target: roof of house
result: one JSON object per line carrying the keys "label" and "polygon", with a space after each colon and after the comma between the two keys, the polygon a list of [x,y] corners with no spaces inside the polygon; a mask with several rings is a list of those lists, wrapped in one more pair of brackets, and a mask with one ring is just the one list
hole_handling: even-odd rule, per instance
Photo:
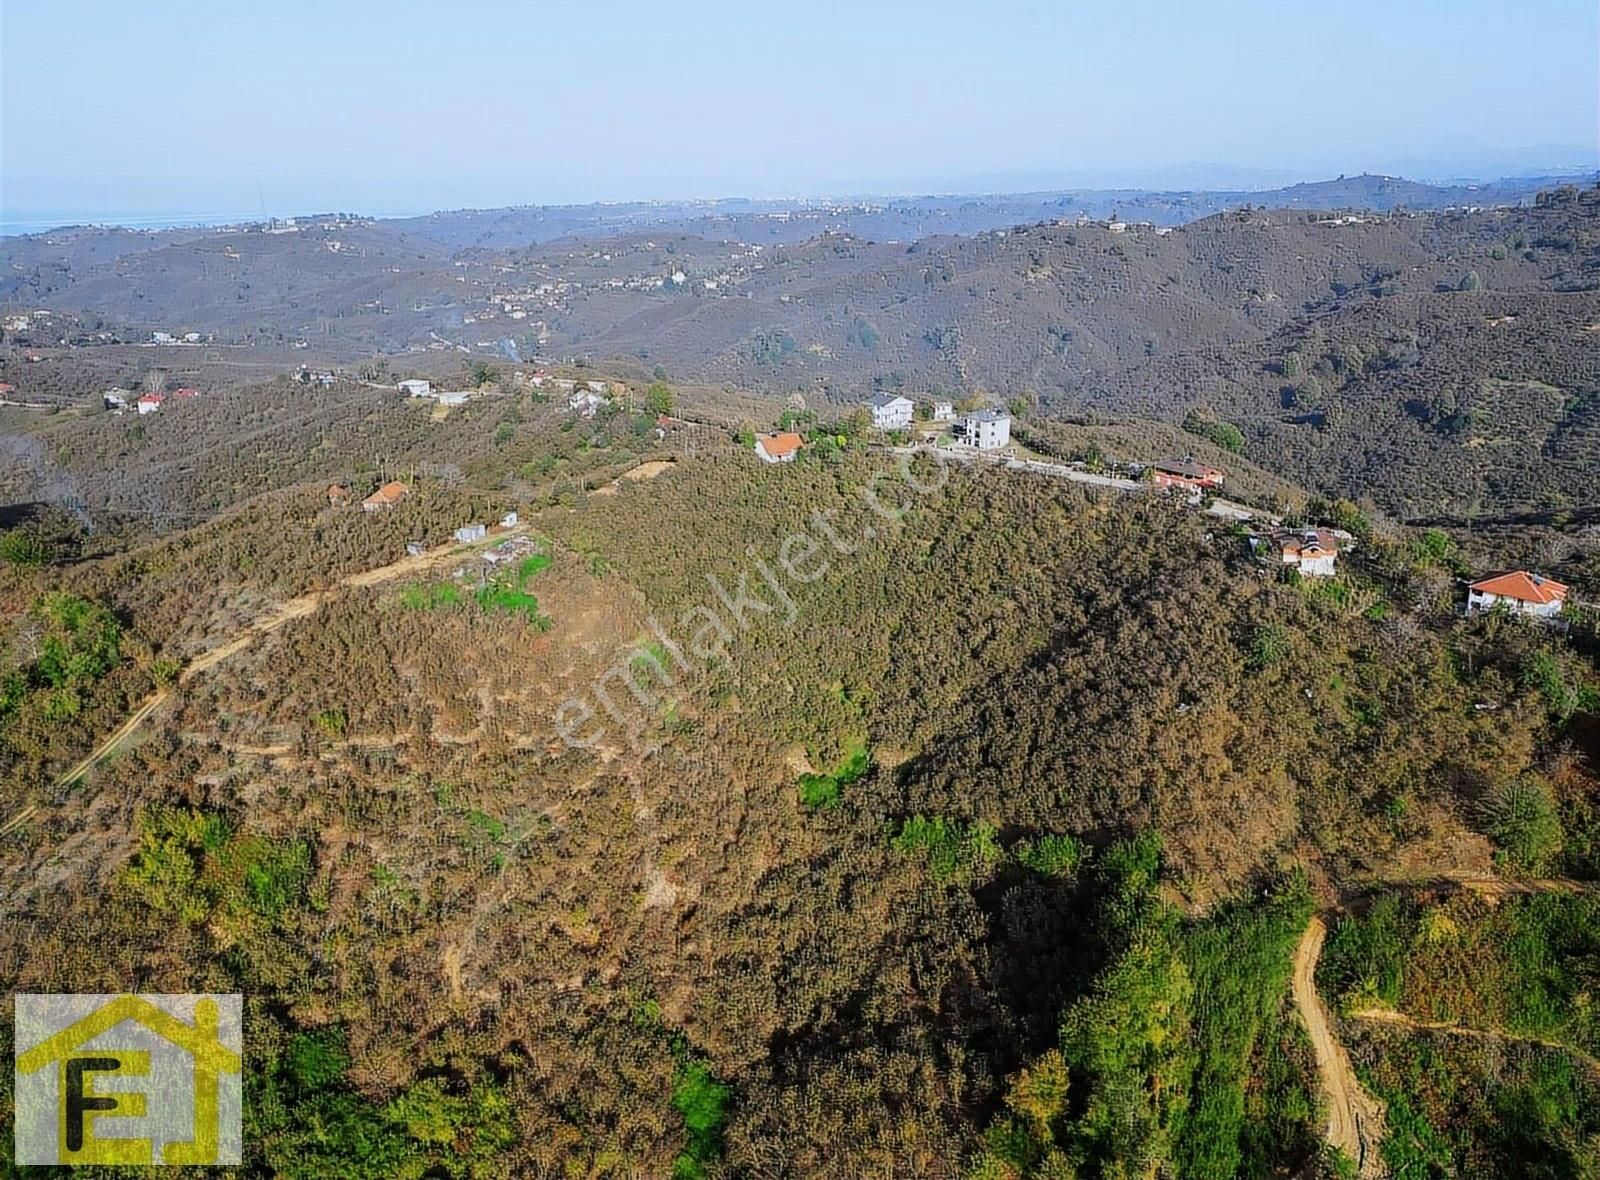
{"label": "roof of house", "polygon": [[1001,420],[1008,420],[1010,415],[991,408],[981,410],[965,415],[966,420],[984,423],[997,422]]}
{"label": "roof of house", "polygon": [[1518,570],[1488,578],[1472,584],[1470,588],[1475,591],[1542,605],[1564,600],[1569,588],[1565,584],[1522,570]]}
{"label": "roof of house", "polygon": [[184,398],[200,397],[200,390],[193,387],[181,387],[173,392],[173,397]]}
{"label": "roof of house", "polygon": [[910,399],[898,394],[885,393],[874,396],[869,403],[874,408],[885,408],[898,402],[904,401],[911,405]]}
{"label": "roof of house", "polygon": [[1187,456],[1181,460],[1160,460],[1153,465],[1157,471],[1193,479],[1202,479],[1225,474],[1221,470],[1198,462],[1193,456]]}
{"label": "roof of house", "polygon": [[380,505],[393,504],[408,494],[409,488],[405,483],[398,481],[392,481],[383,485],[363,501],[362,503]]}
{"label": "roof of house", "polygon": [[1302,557],[1317,557],[1329,554],[1336,555],[1339,548],[1337,539],[1329,530],[1321,529],[1278,530],[1272,537],[1273,543],[1280,552],[1297,554]]}
{"label": "roof of house", "polygon": [[766,454],[774,458],[782,458],[797,451],[803,444],[803,436],[793,432],[776,432],[758,437],[757,444]]}
{"label": "roof of house", "polygon": [[149,392],[139,396],[138,401],[142,403],[158,403],[165,400],[167,394],[159,392]]}

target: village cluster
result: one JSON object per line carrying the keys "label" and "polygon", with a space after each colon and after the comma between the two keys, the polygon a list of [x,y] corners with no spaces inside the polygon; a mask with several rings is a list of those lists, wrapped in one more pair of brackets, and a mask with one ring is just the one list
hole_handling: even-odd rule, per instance
{"label": "village cluster", "polygon": [[[1006,461],[1009,466],[1131,491],[1145,487],[1182,497],[1195,504],[1209,501],[1212,513],[1246,523],[1260,518],[1278,526],[1277,518],[1219,499],[1227,473],[1192,456],[1161,460],[1132,469],[1132,480],[1090,474],[1075,466],[1014,458],[1011,414],[988,406],[958,413],[952,399],[930,397],[919,420],[917,401],[903,394],[885,393],[874,397],[863,407],[874,431],[891,440],[915,436],[914,445],[948,448],[960,455]],[[1247,535],[1252,550],[1266,560],[1309,578],[1335,577],[1340,554],[1354,549],[1357,539],[1345,530],[1322,527],[1274,527]],[[1524,569],[1483,579],[1468,586],[1467,614],[1498,610],[1525,617],[1552,620],[1561,617],[1570,587]],[[626,395],[626,387],[613,381],[556,377],[544,369],[518,370],[513,373],[513,385],[553,390],[569,412],[588,419]],[[105,407],[114,413],[154,414],[170,399],[199,398],[201,390],[187,386],[138,394],[119,386],[102,394]],[[756,434],[752,448],[762,463],[792,463],[807,444],[806,436],[791,429]],[[411,398],[435,400],[441,412],[483,395],[483,391],[436,389],[427,378],[406,378],[393,386]],[[389,480],[359,503],[367,513],[389,508],[410,494],[407,483]],[[474,521],[455,530],[455,542],[469,544],[485,539],[491,527]],[[337,376],[302,367],[297,379],[306,384],[332,385]],[[327,489],[330,505],[350,503],[351,490],[337,483]],[[518,514],[509,511],[499,523],[500,530],[515,526]],[[657,437],[678,420],[662,415],[658,424]],[[423,553],[421,542],[410,542],[407,553]]]}
{"label": "village cluster", "polygon": [[[953,401],[935,398],[928,408],[926,422],[940,445],[963,447],[974,451],[1002,453],[1011,443],[1011,416],[1005,412],[991,408],[984,408],[957,415]],[[895,435],[910,432],[917,420],[916,403],[908,396],[886,393],[874,397],[866,406],[872,428],[882,434]],[[754,442],[755,452],[765,463],[791,462],[805,443],[803,436],[793,431],[778,431],[759,435]]]}
{"label": "village cluster", "polygon": [[115,414],[120,414],[132,411],[144,415],[158,412],[169,399],[187,400],[202,396],[200,389],[190,386],[185,386],[170,390],[153,390],[140,394],[118,386],[102,393],[102,401],[105,409]]}
{"label": "village cluster", "polygon": [[[925,412],[923,441],[977,455],[1006,459],[1011,467],[1132,491],[1146,486],[1199,504],[1219,495],[1225,483],[1226,472],[1190,457],[1160,460],[1133,470],[1134,479],[1118,479],[1088,474],[1079,466],[1010,459],[1011,416],[990,407],[958,415],[951,400],[933,399]],[[1326,527],[1274,527],[1266,531],[1246,534],[1251,550],[1265,560],[1309,578],[1335,577],[1339,554],[1355,549],[1357,539],[1346,530]],[[1523,569],[1480,580],[1469,585],[1466,611],[1470,615],[1499,609],[1517,616],[1548,620],[1560,618],[1569,590],[1566,585]],[[893,437],[907,434],[917,421],[917,403],[905,395],[885,394],[872,398],[867,407],[874,430]],[[803,435],[794,431],[778,431],[757,435],[753,448],[763,463],[791,463],[807,443]],[[1225,501],[1212,501],[1212,513],[1247,523],[1261,517],[1276,526],[1278,519]]]}
{"label": "village cluster", "polygon": [[[544,370],[536,370],[530,374],[518,369],[512,376],[512,385],[536,388],[552,388],[560,395],[565,395],[567,408],[585,418],[592,418],[622,392],[623,388],[614,382],[599,380],[579,381],[575,379],[553,377]],[[428,379],[411,378],[398,381],[396,387],[409,397],[434,400],[442,409],[463,405],[473,398],[486,395],[483,390],[455,390],[435,389]]]}
{"label": "village cluster", "polygon": [[[519,522],[518,511],[506,511],[496,526],[474,521],[462,525],[453,531],[452,538],[455,543],[465,545],[475,544],[486,539],[492,534],[515,529]],[[358,503],[364,513],[382,512],[394,507],[410,495],[412,487],[403,480],[388,480]],[[491,566],[520,556],[531,550],[533,542],[524,536],[509,537],[484,556]],[[354,494],[348,484],[336,483],[327,486],[326,495],[331,507],[346,507],[354,501]],[[406,543],[407,556],[418,557],[427,553],[424,541],[416,540]]]}

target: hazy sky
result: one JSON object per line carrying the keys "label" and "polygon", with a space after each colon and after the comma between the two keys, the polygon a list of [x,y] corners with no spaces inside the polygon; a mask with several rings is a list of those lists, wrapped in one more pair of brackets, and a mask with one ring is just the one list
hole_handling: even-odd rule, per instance
{"label": "hazy sky", "polygon": [[[335,209],[391,213],[453,207],[659,197],[976,191],[1100,183],[1260,183],[1365,170],[1456,175],[1595,161],[1600,133],[1600,5],[1593,0],[1356,0],[1320,5],[1268,0],[889,2],[650,0],[448,1],[0,0],[0,213],[12,220],[44,214],[274,214]],[[1251,170],[1232,175],[1196,163]]]}

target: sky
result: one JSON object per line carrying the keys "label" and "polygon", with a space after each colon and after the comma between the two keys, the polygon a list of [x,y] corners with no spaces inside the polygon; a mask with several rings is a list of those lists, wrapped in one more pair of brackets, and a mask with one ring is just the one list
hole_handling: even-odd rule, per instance
{"label": "sky", "polygon": [[1590,0],[1354,0],[1326,6],[1270,0],[1076,0],[724,2],[720,0],[317,0],[0,0],[0,221],[221,219],[329,210],[399,215],[448,208],[617,200],[1017,191],[1056,187],[1253,187],[1367,171],[1431,178],[1498,175],[1561,166],[1595,166],[1600,145],[1600,4]]}

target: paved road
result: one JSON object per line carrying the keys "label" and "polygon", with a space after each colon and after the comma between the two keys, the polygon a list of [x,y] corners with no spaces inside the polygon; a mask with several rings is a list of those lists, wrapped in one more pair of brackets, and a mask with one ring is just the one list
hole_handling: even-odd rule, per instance
{"label": "paved road", "polygon": [[[922,451],[936,451],[942,457],[965,463],[987,463],[1010,470],[1021,471],[1123,492],[1153,492],[1152,485],[1141,481],[1092,473],[1071,465],[1011,457],[1003,453],[988,453],[956,448],[935,448],[923,446],[881,446],[881,450],[896,454],[909,455]],[[1245,521],[1257,520],[1274,525],[1280,523],[1281,518],[1256,508],[1217,497],[1204,510],[1209,514],[1230,520]]]}

